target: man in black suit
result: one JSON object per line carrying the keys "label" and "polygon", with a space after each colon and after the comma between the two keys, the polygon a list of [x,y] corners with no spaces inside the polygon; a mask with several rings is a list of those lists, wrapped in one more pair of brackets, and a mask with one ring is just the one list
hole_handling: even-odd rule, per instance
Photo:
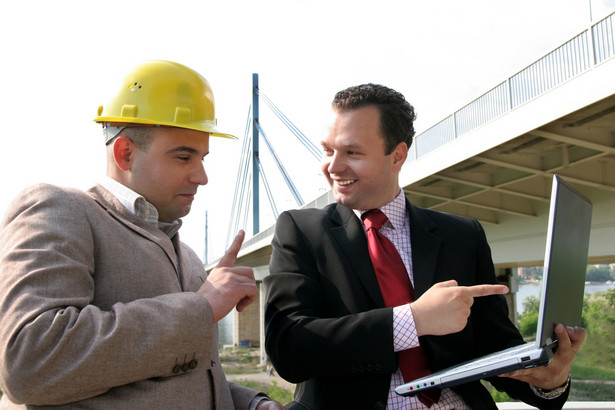
{"label": "man in black suit", "polygon": [[[288,381],[298,383],[294,401],[287,407],[295,409],[395,409],[424,408],[418,397],[407,398],[396,395],[393,389],[404,382],[398,367],[399,352],[420,347],[432,372],[469,359],[524,342],[521,336],[509,319],[505,299],[506,287],[497,284],[489,247],[482,226],[475,220],[417,207],[408,202],[399,186],[398,174],[407,157],[414,133],[414,110],[401,94],[384,86],[366,84],[339,91],[332,102],[336,118],[328,136],[322,142],[324,153],[322,168],[337,201],[323,209],[307,209],[284,212],[277,220],[269,276],[264,279],[267,290],[266,323],[266,350],[279,374]],[[488,380],[497,388],[516,398],[541,408],[561,408],[568,397],[570,366],[585,337],[584,329],[556,326],[560,346],[549,366],[519,371]],[[414,301],[396,306],[386,306],[371,259],[362,218],[364,211],[378,209],[389,218],[379,231],[394,244],[414,288]],[[477,381],[442,391],[431,409],[496,409],[489,392]]]}

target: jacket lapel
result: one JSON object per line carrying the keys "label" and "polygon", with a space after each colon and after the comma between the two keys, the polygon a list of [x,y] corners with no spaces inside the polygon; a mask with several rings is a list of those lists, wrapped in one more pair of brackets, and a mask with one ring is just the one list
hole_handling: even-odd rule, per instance
{"label": "jacket lapel", "polygon": [[157,225],[144,223],[144,221],[131,213],[108,191],[98,184],[88,190],[88,194],[115,219],[124,225],[129,229],[160,246],[170,260],[177,274],[178,270],[177,257],[172,241],[159,229]]}
{"label": "jacket lapel", "polygon": [[417,298],[430,288],[433,285],[441,239],[431,232],[438,226],[420,209],[414,206],[407,200],[407,207],[409,214],[411,243],[412,251],[412,265],[414,280],[415,295]]}
{"label": "jacket lapel", "polygon": [[384,307],[384,303],[369,254],[367,250],[367,240],[361,223],[352,210],[342,205],[337,204],[331,207],[328,212],[333,224],[330,229],[332,235],[339,244],[347,260],[353,268],[358,279],[363,285],[374,302],[377,306]]}

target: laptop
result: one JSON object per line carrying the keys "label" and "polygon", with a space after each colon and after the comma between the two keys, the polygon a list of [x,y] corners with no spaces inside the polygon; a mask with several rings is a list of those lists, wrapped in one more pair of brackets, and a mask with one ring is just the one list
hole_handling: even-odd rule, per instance
{"label": "laptop", "polygon": [[396,393],[403,396],[412,396],[429,389],[450,387],[516,370],[546,365],[550,362],[557,344],[553,328],[558,322],[568,326],[577,326],[581,324],[581,320],[585,278],[588,256],[592,209],[591,201],[558,176],[554,175],[552,187],[544,265],[536,340],[528,343],[465,362],[402,385],[395,389]]}

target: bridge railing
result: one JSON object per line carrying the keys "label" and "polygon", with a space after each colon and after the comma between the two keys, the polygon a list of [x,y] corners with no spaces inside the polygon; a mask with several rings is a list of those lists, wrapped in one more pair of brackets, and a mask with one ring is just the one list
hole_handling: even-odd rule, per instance
{"label": "bridge railing", "polygon": [[430,128],[416,136],[414,148],[410,154],[410,161],[414,160],[488,123],[560,85],[574,78],[607,60],[615,56],[615,13],[613,13],[522,70],[512,76]]}
{"label": "bridge railing", "polygon": [[[433,126],[417,135],[409,153],[409,163],[438,148],[494,120],[571,79],[615,56],[615,13],[613,13],[530,65],[515,74]],[[332,191],[326,193],[303,207],[321,207],[334,201]],[[242,247],[246,248],[258,242],[268,234],[272,234],[273,226],[265,233],[261,233],[245,241]]]}

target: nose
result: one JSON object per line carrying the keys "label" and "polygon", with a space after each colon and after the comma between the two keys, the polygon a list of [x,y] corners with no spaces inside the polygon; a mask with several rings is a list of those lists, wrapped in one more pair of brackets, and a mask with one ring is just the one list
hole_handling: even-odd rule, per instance
{"label": "nose", "polygon": [[201,162],[199,162],[194,171],[191,175],[191,182],[196,183],[200,185],[205,185],[208,183],[208,179],[207,174],[205,170],[204,164]]}
{"label": "nose", "polygon": [[344,170],[346,166],[343,160],[339,154],[335,152],[330,155],[324,157],[323,162],[322,168],[324,173],[335,174],[340,173]]}

